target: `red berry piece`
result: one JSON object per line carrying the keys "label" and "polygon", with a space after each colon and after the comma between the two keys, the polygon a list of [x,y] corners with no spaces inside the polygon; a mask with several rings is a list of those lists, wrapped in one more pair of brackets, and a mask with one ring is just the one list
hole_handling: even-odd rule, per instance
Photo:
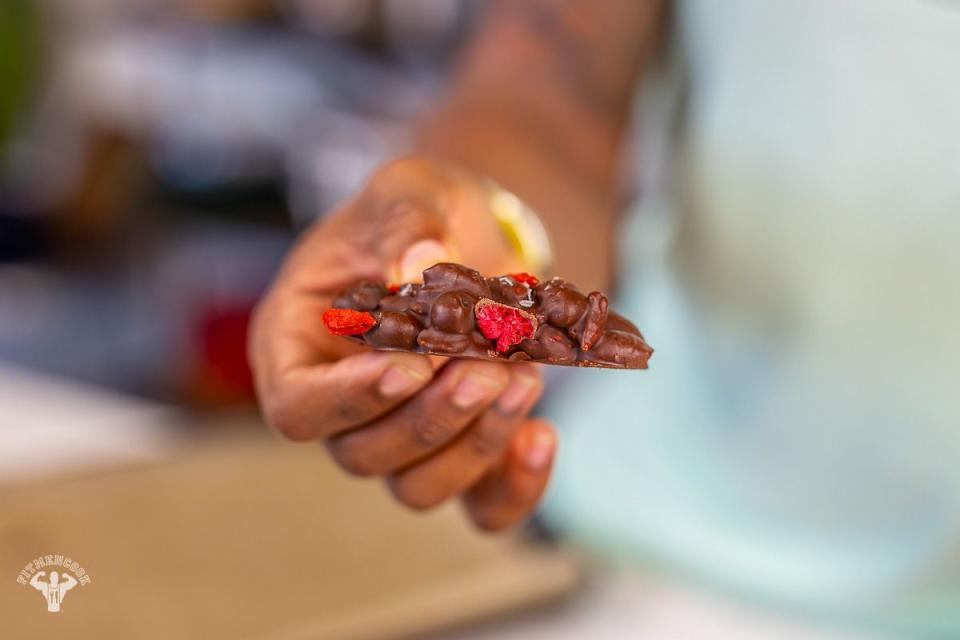
{"label": "red berry piece", "polygon": [[507,274],[516,281],[534,287],[539,284],[539,279],[535,276],[531,274],[524,272]]}
{"label": "red berry piece", "polygon": [[401,289],[401,285],[399,284],[391,283],[386,285],[386,287],[389,293],[394,294],[398,293]]}
{"label": "red berry piece", "polygon": [[322,316],[322,321],[332,335],[345,336],[362,334],[369,330],[377,323],[372,313],[350,309],[327,309]]}
{"label": "red berry piece", "polygon": [[525,311],[486,299],[481,299],[475,306],[476,325],[484,337],[490,340],[496,340],[496,350],[500,353],[505,353],[525,339],[533,339],[536,333],[537,323],[535,316]]}

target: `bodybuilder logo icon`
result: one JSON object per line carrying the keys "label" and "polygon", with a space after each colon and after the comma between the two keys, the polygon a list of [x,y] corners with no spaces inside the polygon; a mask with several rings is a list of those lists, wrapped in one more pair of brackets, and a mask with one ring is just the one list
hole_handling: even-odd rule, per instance
{"label": "bodybuilder logo icon", "polygon": [[61,603],[67,592],[78,584],[77,580],[67,573],[63,573],[63,581],[60,581],[58,571],[51,572],[49,580],[46,582],[41,580],[45,572],[40,570],[30,581],[30,585],[36,589],[41,591],[47,602],[47,608],[48,612],[59,612]]}
{"label": "bodybuilder logo icon", "polygon": [[[62,555],[55,555],[51,554],[36,558],[28,563],[20,572],[17,578],[17,582],[22,585],[28,585],[41,592],[47,604],[47,612],[60,612],[62,602],[68,592],[78,585],[85,586],[90,583],[90,575],[76,561]],[[46,569],[59,566],[60,570],[50,570],[48,576]]]}

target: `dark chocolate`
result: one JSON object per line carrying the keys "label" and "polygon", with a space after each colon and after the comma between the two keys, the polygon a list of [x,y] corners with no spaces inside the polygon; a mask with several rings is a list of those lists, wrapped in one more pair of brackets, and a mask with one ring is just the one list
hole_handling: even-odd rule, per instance
{"label": "dark chocolate", "polygon": [[458,264],[439,263],[423,271],[423,283],[389,287],[383,282],[360,281],[334,299],[333,308],[368,312],[377,323],[370,329],[347,337],[380,349],[391,349],[443,355],[514,361],[520,360],[560,365],[617,368],[646,368],[653,352],[638,329],[628,320],[608,309],[608,298],[600,292],[592,292],[585,296],[573,285],[557,277],[540,284],[530,275],[520,274],[485,278],[479,272]]}

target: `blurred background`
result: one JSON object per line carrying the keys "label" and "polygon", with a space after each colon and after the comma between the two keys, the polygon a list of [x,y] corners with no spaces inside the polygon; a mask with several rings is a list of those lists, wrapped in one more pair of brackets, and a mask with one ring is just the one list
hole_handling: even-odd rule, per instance
{"label": "blurred background", "polygon": [[[344,477],[318,451],[272,441],[257,419],[244,345],[250,313],[298,231],[359,186],[374,166],[407,149],[414,124],[443,82],[449,64],[485,3],[471,0],[1,0],[0,10],[0,544],[0,636],[26,638],[66,632],[76,637],[439,638],[651,638],[667,640],[851,640],[849,629],[823,629],[824,620],[760,606],[608,552],[574,550],[539,525],[507,538],[486,538],[471,532],[455,509],[417,517],[395,507],[377,487]],[[46,553],[71,553],[86,564],[95,582],[69,594],[60,617],[46,615],[36,594],[13,583],[23,564]]]}
{"label": "blurred background", "polygon": [[250,403],[251,393],[243,346],[247,315],[297,230],[358,186],[372,167],[405,148],[409,124],[436,86],[472,15],[473,3],[429,0],[375,2],[223,0],[176,2],[94,0],[89,2],[12,0],[3,3],[0,101],[0,359],[137,394],[205,408]]}

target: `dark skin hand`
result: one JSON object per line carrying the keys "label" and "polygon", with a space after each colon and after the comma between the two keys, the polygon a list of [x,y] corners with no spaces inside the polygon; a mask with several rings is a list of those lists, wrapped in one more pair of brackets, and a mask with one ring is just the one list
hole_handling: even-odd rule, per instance
{"label": "dark skin hand", "polygon": [[495,2],[464,57],[447,98],[421,130],[422,154],[394,161],[374,173],[363,190],[304,234],[255,315],[249,351],[265,419],[284,436],[299,441],[321,441],[341,467],[357,475],[382,477],[398,501],[414,509],[425,509],[459,498],[477,527],[500,531],[521,521],[534,509],[546,486],[557,444],[552,426],[528,416],[543,390],[541,375],[536,365],[427,357],[408,353],[374,352],[327,333],[318,319],[339,289],[363,277],[399,282],[416,279],[422,269],[442,260],[456,260],[490,274],[525,270],[489,215],[487,175],[511,189],[540,211],[557,252],[556,271],[587,287],[602,287],[609,275],[609,251],[614,222],[617,159],[634,82],[653,51],[662,11],[659,2],[514,0]]}

